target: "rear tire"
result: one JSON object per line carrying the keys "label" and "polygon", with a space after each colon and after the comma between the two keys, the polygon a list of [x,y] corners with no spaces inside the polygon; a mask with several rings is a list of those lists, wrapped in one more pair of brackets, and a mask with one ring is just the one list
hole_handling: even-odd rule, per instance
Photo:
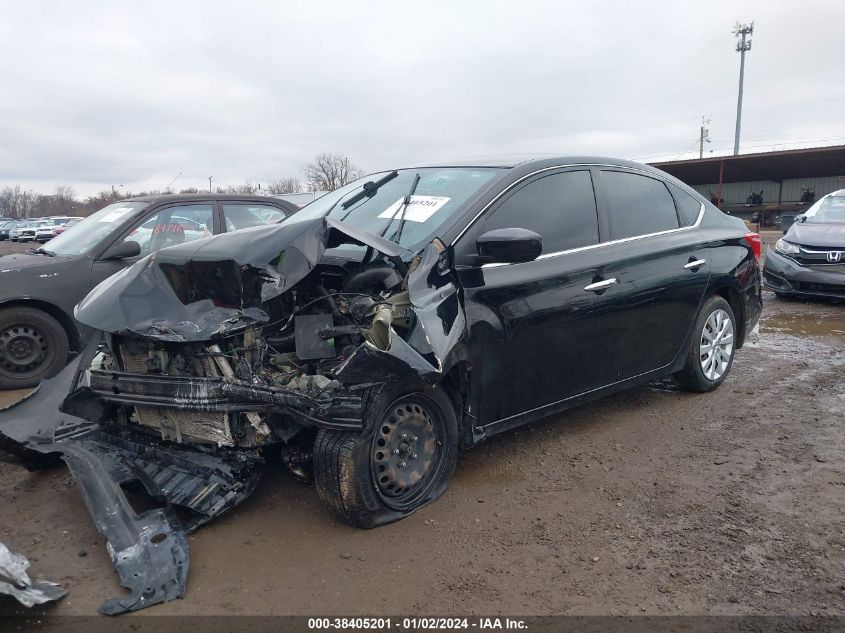
{"label": "rear tire", "polygon": [[55,375],[66,365],[69,349],[68,336],[58,321],[48,314],[38,309],[27,307],[11,307],[0,310],[0,389],[16,389],[36,386],[41,380]]}
{"label": "rear tire", "polygon": [[736,349],[737,331],[736,320],[730,304],[720,296],[712,296],[704,304],[695,323],[691,342],[684,368],[674,375],[675,381],[684,391],[699,392],[707,392],[715,389],[724,382],[731,370]]}
{"label": "rear tire", "polygon": [[458,449],[458,425],[452,401],[442,388],[418,381],[386,385],[366,398],[363,417],[364,429],[361,433],[320,429],[317,434],[314,446],[315,486],[320,497],[345,523],[362,528],[373,528],[399,520],[440,497],[445,491],[456,464]]}

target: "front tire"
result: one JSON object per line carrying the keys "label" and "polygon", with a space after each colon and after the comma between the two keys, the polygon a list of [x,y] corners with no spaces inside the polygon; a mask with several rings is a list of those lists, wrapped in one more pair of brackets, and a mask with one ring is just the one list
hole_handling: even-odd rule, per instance
{"label": "front tire", "polygon": [[443,389],[420,381],[386,386],[366,398],[363,417],[364,429],[361,433],[327,430],[318,430],[314,448],[315,485],[320,498],[331,507],[344,522],[360,528],[373,528],[404,518],[442,495],[455,468],[458,450],[458,426],[453,403]]}
{"label": "front tire", "polygon": [[17,389],[36,386],[42,379],[55,375],[66,365],[69,349],[69,344],[67,334],[58,321],[48,314],[38,309],[27,307],[13,307],[0,310],[0,389]]}
{"label": "front tire", "polygon": [[704,304],[695,323],[692,339],[684,368],[674,376],[677,383],[683,390],[694,392],[707,392],[715,389],[724,382],[731,370],[736,348],[737,327],[735,315],[729,303],[720,296],[712,296]]}

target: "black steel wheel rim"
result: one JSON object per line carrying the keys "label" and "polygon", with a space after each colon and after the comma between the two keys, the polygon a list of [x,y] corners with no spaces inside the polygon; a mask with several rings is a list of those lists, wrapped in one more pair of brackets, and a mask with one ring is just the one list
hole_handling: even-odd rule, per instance
{"label": "black steel wheel rim", "polygon": [[47,340],[41,332],[31,324],[23,323],[14,323],[0,330],[0,372],[13,377],[28,377],[38,372],[49,359],[49,345]]}
{"label": "black steel wheel rim", "polygon": [[430,399],[420,394],[413,394],[398,399],[389,406],[383,415],[373,438],[371,456],[372,475],[378,493],[385,504],[396,510],[408,510],[428,494],[441,475],[446,463],[446,453],[444,444],[446,437],[446,423],[441,411]]}

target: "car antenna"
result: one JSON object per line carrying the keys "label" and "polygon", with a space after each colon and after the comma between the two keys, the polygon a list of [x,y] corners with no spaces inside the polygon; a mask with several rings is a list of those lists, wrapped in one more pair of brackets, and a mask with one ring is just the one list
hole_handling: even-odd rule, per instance
{"label": "car antenna", "polygon": [[[395,240],[398,245],[400,242],[401,236],[406,220],[406,215],[407,209],[415,192],[420,179],[420,174],[417,172],[415,178],[409,191],[406,195],[403,201],[401,214]],[[386,227],[384,232],[386,233],[387,227]],[[388,227],[390,226],[389,222]]]}
{"label": "car antenna", "polygon": [[180,170],[167,185],[163,190],[156,194],[148,204],[148,207],[152,206],[157,200],[160,196],[161,197],[182,174]]}

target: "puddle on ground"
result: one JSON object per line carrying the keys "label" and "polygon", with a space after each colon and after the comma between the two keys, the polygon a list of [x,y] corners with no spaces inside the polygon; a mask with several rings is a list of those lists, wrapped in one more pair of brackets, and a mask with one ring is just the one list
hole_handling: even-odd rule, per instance
{"label": "puddle on ground", "polygon": [[761,334],[772,333],[788,334],[800,336],[822,337],[829,340],[845,344],[845,310],[834,311],[830,310],[820,310],[808,309],[808,312],[796,313],[780,313],[768,316],[764,316],[760,323],[760,330]]}

